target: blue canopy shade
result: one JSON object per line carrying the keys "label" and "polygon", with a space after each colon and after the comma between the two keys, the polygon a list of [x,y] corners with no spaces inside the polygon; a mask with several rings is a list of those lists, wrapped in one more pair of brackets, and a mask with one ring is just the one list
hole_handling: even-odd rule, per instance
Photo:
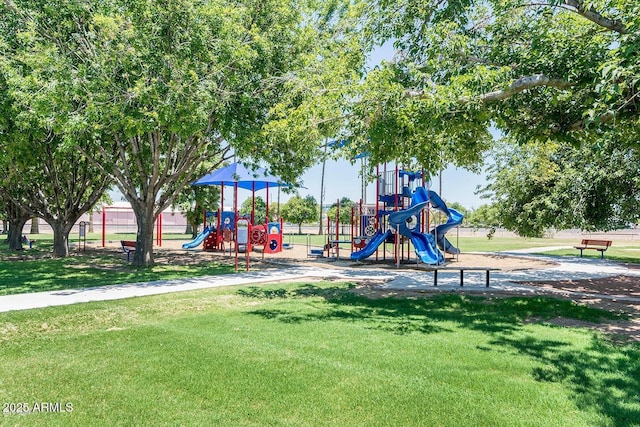
{"label": "blue canopy shade", "polygon": [[292,185],[283,183],[280,179],[268,174],[264,168],[258,168],[255,170],[250,170],[240,163],[234,162],[226,167],[216,170],[204,176],[192,183],[194,186],[217,185],[234,185],[237,183],[239,188],[250,190],[261,190],[267,188],[267,184],[270,188],[275,187],[289,187]]}

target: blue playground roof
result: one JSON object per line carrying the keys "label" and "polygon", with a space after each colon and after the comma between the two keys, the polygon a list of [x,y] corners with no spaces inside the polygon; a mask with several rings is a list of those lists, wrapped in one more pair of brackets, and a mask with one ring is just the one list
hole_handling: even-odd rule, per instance
{"label": "blue playground roof", "polygon": [[191,184],[195,186],[216,185],[234,185],[237,183],[239,188],[250,190],[261,190],[267,188],[267,184],[270,188],[277,187],[290,187],[290,184],[282,183],[280,179],[274,176],[268,174],[264,168],[258,168],[254,170],[249,169],[240,163],[235,162],[227,166],[212,172],[202,177]]}

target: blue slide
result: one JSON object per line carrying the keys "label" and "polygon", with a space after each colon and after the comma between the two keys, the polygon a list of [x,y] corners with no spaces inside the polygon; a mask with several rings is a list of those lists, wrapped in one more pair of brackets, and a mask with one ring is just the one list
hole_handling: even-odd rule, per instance
{"label": "blue slide", "polygon": [[444,257],[437,249],[433,236],[428,233],[422,233],[412,230],[418,226],[417,219],[423,209],[427,208],[428,200],[426,191],[421,186],[412,194],[412,204],[409,208],[395,212],[389,215],[389,223],[394,229],[398,228],[400,234],[411,239],[416,254],[421,261],[426,264],[439,264],[444,262]]}
{"label": "blue slide", "polygon": [[464,218],[464,215],[454,209],[447,207],[445,203],[438,194],[430,190],[428,195],[433,208],[439,210],[448,216],[447,223],[438,225],[431,233],[436,240],[439,248],[449,254],[459,254],[460,252],[459,248],[453,246],[449,240],[445,236],[447,232],[461,224]]}
{"label": "blue slide", "polygon": [[419,187],[415,189],[411,196],[412,198],[412,206],[422,202],[430,201],[430,197],[429,193],[437,194],[432,192],[427,192],[427,191],[424,187]]}
{"label": "blue slide", "polygon": [[[459,254],[460,250],[454,246],[446,239],[445,235],[448,231],[462,223],[464,216],[454,209],[449,209],[438,194],[419,186],[411,195],[411,204],[409,208],[390,213],[388,219],[390,227],[394,230],[398,229],[400,234],[411,239],[416,254],[421,261],[426,264],[440,264],[444,262],[444,257],[440,250],[450,254]],[[434,208],[446,214],[448,218],[447,223],[436,226],[431,233],[423,233],[413,230],[418,227],[418,220],[421,213],[430,204]],[[379,245],[383,243],[391,233],[391,229],[384,232],[378,230],[367,245],[361,250],[351,254],[351,260],[361,260],[373,254]]]}
{"label": "blue slide", "polygon": [[[414,247],[416,254],[423,263],[430,264],[439,264],[445,261],[442,254],[438,249],[450,254],[459,254],[460,250],[454,246],[446,239],[445,235],[448,231],[462,223],[464,216],[454,209],[449,209],[437,193],[429,191],[422,187],[418,187],[412,194],[412,202],[409,208],[393,213],[389,215],[389,223],[394,229],[397,227],[402,235],[410,238]],[[421,233],[413,230],[417,225],[419,215],[430,201],[432,207],[444,213],[449,217],[445,224],[438,225],[431,233]]]}
{"label": "blue slide", "polygon": [[412,204],[409,208],[397,211],[390,214],[388,219],[390,225],[394,230],[399,227],[399,231],[403,236],[410,237],[413,228],[417,227],[418,223],[417,222],[418,217],[423,209],[427,208],[428,201],[419,201],[415,203],[416,199],[412,199]]}
{"label": "blue slide", "polygon": [[183,244],[182,247],[184,249],[190,249],[195,248],[201,244],[202,244],[204,240],[208,237],[211,232],[211,230],[209,227],[205,227],[202,232],[197,235],[195,239],[189,242]]}
{"label": "blue slide", "polygon": [[411,232],[411,240],[416,254],[421,261],[426,264],[440,264],[444,262],[444,258],[441,252],[436,249],[436,243],[433,237],[430,233],[425,233]]}
{"label": "blue slide", "polygon": [[384,234],[381,230],[377,230],[375,234],[371,238],[365,247],[358,251],[351,253],[351,260],[361,260],[366,258],[370,256],[375,252],[379,245],[383,243],[391,234],[391,230],[387,230]]}

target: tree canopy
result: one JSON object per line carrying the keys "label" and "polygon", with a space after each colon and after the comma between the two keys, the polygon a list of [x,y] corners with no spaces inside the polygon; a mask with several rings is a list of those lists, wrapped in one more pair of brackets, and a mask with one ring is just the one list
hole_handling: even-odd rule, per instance
{"label": "tree canopy", "polygon": [[[194,179],[199,164],[205,159],[220,165],[232,152],[253,161],[266,161],[281,178],[293,182],[315,159],[319,133],[281,125],[279,120],[302,110],[296,108],[323,84],[352,75],[342,67],[359,65],[357,61],[342,61],[340,50],[331,49],[333,38],[345,42],[335,14],[341,13],[335,2],[280,0],[232,2],[227,0],[152,2],[145,0],[110,0],[98,2],[43,0],[5,0],[0,6],[4,19],[0,39],[1,66],[20,122],[36,122],[44,129],[52,129],[70,146],[81,150],[119,189],[134,209],[139,229],[134,264],[153,264],[153,223],[158,214],[172,203],[184,186]],[[92,141],[91,147],[80,146],[79,141]],[[362,51],[355,49],[353,56],[362,58]]]}
{"label": "tree canopy", "polygon": [[352,123],[360,138],[353,152],[369,151],[373,157],[372,165],[389,159],[424,164],[432,174],[450,162],[458,166],[472,167],[481,163],[481,156],[491,140],[490,129],[493,125],[516,142],[523,143],[532,139],[580,143],[613,131],[624,136],[621,141],[634,146],[638,131],[638,100],[640,56],[640,5],[634,0],[607,0],[583,2],[576,0],[524,3],[511,0],[391,2],[384,0],[368,0],[368,34],[378,42],[393,41],[396,49],[395,61],[385,62],[368,74],[363,86],[363,96],[353,104],[357,118]]}
{"label": "tree canopy", "polygon": [[[345,147],[351,156],[365,151],[371,154],[370,165],[392,160],[424,167],[432,176],[449,164],[477,171],[492,143],[492,131],[504,135],[510,144],[525,146],[553,146],[557,156],[565,150],[573,158],[561,160],[563,173],[583,182],[593,182],[593,173],[600,174],[596,181],[605,186],[605,176],[620,176],[606,166],[635,155],[639,147],[640,117],[640,3],[634,0],[549,0],[525,3],[516,0],[411,1],[364,0],[363,12],[367,22],[363,36],[378,44],[393,43],[396,52],[393,60],[382,63],[369,73],[363,81],[359,97],[354,98],[346,134],[353,142]],[[493,168],[492,177],[497,178],[505,174],[525,186],[519,194],[512,182],[509,198],[495,188],[504,210],[512,209],[511,219],[526,204],[516,223],[505,221],[505,225],[528,235],[536,234],[556,220],[559,226],[575,225],[584,228],[608,229],[623,222],[624,203],[630,203],[638,189],[634,178],[640,172],[629,163],[624,168],[624,185],[610,185],[587,198],[594,205],[576,214],[576,220],[557,216],[557,209],[567,206],[567,197],[578,197],[578,205],[585,206],[586,188],[565,193],[554,191],[555,186],[535,185],[526,180],[534,174],[545,183],[559,179],[554,169],[537,169],[536,159],[523,158],[524,149],[519,154],[522,164],[508,164],[515,170],[500,172]],[[508,205],[517,195],[521,196],[519,203]],[[566,161],[575,166],[569,174]],[[524,224],[534,227],[527,231]]]}
{"label": "tree canopy", "polygon": [[286,220],[298,224],[298,234],[302,234],[301,227],[303,223],[316,220],[317,216],[318,205],[316,200],[313,196],[308,195],[304,198],[297,195],[290,198],[286,203],[282,205],[280,210],[281,216]]}
{"label": "tree canopy", "polygon": [[[12,249],[21,249],[20,237],[26,215],[44,219],[52,227],[54,235],[53,251],[55,256],[68,256],[68,236],[71,229],[83,213],[88,212],[103,195],[110,184],[109,180],[78,147],[87,148],[88,140],[77,140],[78,146],[72,147],[65,143],[63,135],[55,130],[47,121],[30,111],[20,108],[18,100],[24,96],[38,97],[37,95],[16,93],[14,85],[16,81],[15,74],[5,61],[0,67],[0,149],[0,162],[5,172],[0,182],[0,193],[4,202],[10,225],[9,242]],[[28,58],[31,54],[24,54],[22,64],[24,71],[29,73],[36,61],[44,58]],[[5,43],[17,46],[17,39],[5,31]]]}
{"label": "tree canopy", "polygon": [[640,200],[640,175],[637,168],[640,163],[640,152],[615,141],[610,141],[600,148],[590,144],[584,144],[578,147],[568,147],[554,143],[519,145],[501,143],[494,152],[495,163],[491,166],[488,178],[491,183],[484,188],[484,193],[496,201],[497,216],[505,227],[527,237],[542,237],[547,229],[554,228],[560,229],[579,228],[585,230],[611,230],[637,223],[640,216],[637,207]]}

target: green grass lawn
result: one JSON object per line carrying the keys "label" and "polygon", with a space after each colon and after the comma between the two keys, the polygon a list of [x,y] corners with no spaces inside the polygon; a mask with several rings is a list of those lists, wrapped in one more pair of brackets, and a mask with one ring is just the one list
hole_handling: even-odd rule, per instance
{"label": "green grass lawn", "polygon": [[74,256],[61,259],[34,259],[22,261],[8,260],[0,261],[0,295],[48,291],[140,282],[232,273],[236,269],[229,265],[203,260],[197,263],[188,265],[170,264],[157,265],[147,268],[133,266],[121,257],[115,257],[111,254],[105,254],[86,253],[79,256]]}
{"label": "green grass lawn", "polygon": [[590,320],[612,315],[563,301],[539,298],[485,299],[451,295],[423,298],[390,298],[370,299],[354,294],[347,284],[325,283],[219,289],[0,314],[0,400],[5,403],[24,403],[30,408],[48,401],[73,410],[63,413],[0,414],[2,425],[350,425],[501,425],[561,426],[640,425],[640,345],[614,344],[587,330],[527,322],[530,318],[545,319],[558,316]]}

